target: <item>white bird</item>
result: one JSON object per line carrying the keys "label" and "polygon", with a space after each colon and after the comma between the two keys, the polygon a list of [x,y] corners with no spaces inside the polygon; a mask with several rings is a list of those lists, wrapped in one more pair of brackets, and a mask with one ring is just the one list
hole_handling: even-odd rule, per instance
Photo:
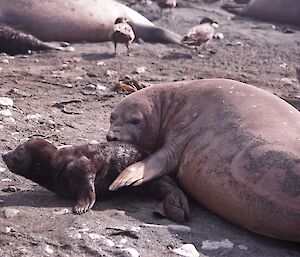
{"label": "white bird", "polygon": [[214,27],[218,27],[218,23],[209,18],[205,17],[200,21],[200,25],[198,25],[188,30],[187,34],[183,37],[181,42],[184,44],[196,46],[196,47],[199,46],[203,45],[205,47],[213,37],[215,31]]}

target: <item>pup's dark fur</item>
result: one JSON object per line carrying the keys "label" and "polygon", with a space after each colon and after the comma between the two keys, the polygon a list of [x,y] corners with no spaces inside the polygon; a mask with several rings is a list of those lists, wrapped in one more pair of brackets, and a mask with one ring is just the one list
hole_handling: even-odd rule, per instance
{"label": "pup's dark fur", "polygon": [[[3,155],[3,160],[11,171],[35,182],[51,191],[67,197],[76,199],[76,203],[73,209],[76,213],[83,213],[92,208],[95,202],[96,198],[102,198],[110,193],[108,187],[126,167],[145,158],[149,154],[141,148],[130,144],[117,142],[111,142],[99,144],[91,144],[58,148],[51,143],[43,139],[30,139],[13,150]],[[186,197],[169,176],[137,188],[138,192],[149,194],[163,200],[160,206],[159,213],[174,221],[182,223],[188,218],[189,211]]]}

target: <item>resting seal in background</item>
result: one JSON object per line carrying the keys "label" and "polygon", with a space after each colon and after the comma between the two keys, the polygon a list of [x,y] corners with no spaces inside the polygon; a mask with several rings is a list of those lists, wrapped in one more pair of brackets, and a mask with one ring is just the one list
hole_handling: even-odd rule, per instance
{"label": "resting seal in background", "polygon": [[[269,21],[278,22],[288,23],[300,26],[300,0],[251,0],[243,2],[248,2],[246,6],[241,10],[234,11],[236,10],[229,8],[229,10],[239,15],[251,17]],[[234,0],[239,3],[240,1]]]}
{"label": "resting seal in background", "polygon": [[[3,160],[11,171],[35,182],[51,191],[76,200],[76,204],[73,209],[75,213],[84,213],[93,207],[97,196],[98,200],[109,195],[109,186],[125,167],[146,157],[148,153],[140,147],[118,142],[111,142],[99,144],[91,144],[58,148],[49,142],[43,139],[30,139],[13,150],[3,155]],[[189,213],[189,209],[186,197],[170,177],[166,176],[164,178],[137,188],[138,193],[148,194],[162,200],[161,204],[156,212],[165,216],[174,221],[182,223],[188,219]]]}
{"label": "resting seal in background", "polygon": [[145,17],[132,9],[120,3],[110,0],[45,0],[41,1],[31,0],[0,0],[0,25],[8,26],[26,33],[28,33],[43,41],[57,41],[80,42],[84,41],[93,42],[97,42],[110,41],[114,23],[117,18],[122,17],[127,18],[133,26],[136,36],[147,42],[174,43],[180,43],[180,36],[171,32],[157,27]]}
{"label": "resting seal in background", "polygon": [[300,241],[300,114],[295,108],[274,95],[250,85],[231,80],[221,79],[204,79],[202,80],[155,85],[129,95],[117,105],[111,115],[111,126],[107,136],[107,140],[116,140],[136,144],[150,151],[152,154],[143,160],[130,166],[123,171],[110,187],[111,191],[129,185],[139,185],[158,177],[178,171],[178,179],[184,190],[211,211],[232,222],[260,234],[285,240]]}

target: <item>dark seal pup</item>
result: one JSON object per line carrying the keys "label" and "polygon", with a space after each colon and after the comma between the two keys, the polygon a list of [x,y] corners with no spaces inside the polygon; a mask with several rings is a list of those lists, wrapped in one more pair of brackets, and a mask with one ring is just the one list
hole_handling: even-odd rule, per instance
{"label": "dark seal pup", "polygon": [[45,0],[41,1],[33,0],[0,0],[0,25],[5,25],[10,27],[32,35],[43,41],[92,42],[98,42],[111,41],[114,23],[117,18],[122,17],[127,18],[133,26],[136,37],[148,42],[171,43],[180,43],[180,36],[174,33],[158,27],[142,15],[130,8],[122,4],[112,0]]}
{"label": "dark seal pup", "polygon": [[205,79],[201,80],[157,85],[143,89],[124,98],[115,108],[111,115],[111,126],[107,136],[107,140],[117,140],[137,144],[153,153],[143,160],[130,166],[123,171],[109,188],[113,190],[130,185],[139,185],[164,175],[178,171],[177,176],[184,190],[191,195],[201,204],[227,220],[260,234],[280,239],[300,242],[300,113],[293,107],[274,95],[250,85],[231,80],[221,79]]}
{"label": "dark seal pup", "polygon": [[31,35],[21,32],[9,27],[5,26],[0,27],[0,52],[4,52],[10,55],[22,54],[26,54],[31,50],[35,51],[48,50],[64,50],[64,48],[52,45],[48,43],[46,43],[38,39]]}
{"label": "dark seal pup", "polygon": [[[107,188],[120,173],[124,169],[129,165],[146,157],[148,153],[140,147],[118,142],[112,142],[97,144],[91,144],[58,148],[49,142],[43,139],[30,139],[13,150],[3,155],[3,160],[11,171],[35,182],[51,191],[76,200],[76,204],[73,209],[76,213],[84,213],[93,207],[96,199],[100,199],[107,196],[112,193]],[[167,176],[160,180],[158,180],[141,187],[137,188],[137,192],[153,196],[162,200],[157,212],[176,222],[183,223],[188,219],[189,213],[189,209],[186,197],[171,178]]]}

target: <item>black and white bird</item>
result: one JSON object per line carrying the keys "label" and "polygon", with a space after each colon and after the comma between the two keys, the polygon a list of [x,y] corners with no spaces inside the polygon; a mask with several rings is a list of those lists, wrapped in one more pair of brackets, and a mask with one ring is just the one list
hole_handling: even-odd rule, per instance
{"label": "black and white bird", "polygon": [[205,17],[200,22],[200,24],[190,29],[182,39],[181,42],[184,44],[191,45],[196,47],[198,46],[202,46],[206,47],[206,46],[210,41],[213,38],[215,30],[215,27],[218,27],[218,23],[209,18]]}
{"label": "black and white bird", "polygon": [[127,48],[127,53],[129,56],[129,49],[130,45],[133,41],[135,39],[135,35],[134,31],[132,27],[129,23],[129,21],[128,19],[123,17],[120,17],[116,19],[113,29],[112,38],[112,40],[114,44],[114,53],[116,56],[117,52],[117,45],[118,43],[125,44]]}

